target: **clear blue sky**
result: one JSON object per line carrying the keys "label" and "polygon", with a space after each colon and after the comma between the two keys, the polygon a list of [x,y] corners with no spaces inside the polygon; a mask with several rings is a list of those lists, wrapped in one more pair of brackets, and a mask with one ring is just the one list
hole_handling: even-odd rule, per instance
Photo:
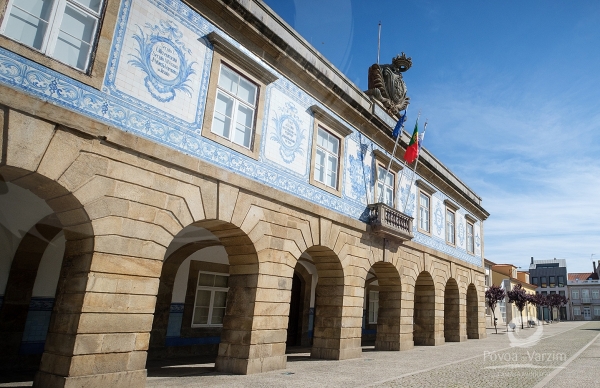
{"label": "clear blue sky", "polygon": [[367,69],[377,58],[377,24],[382,21],[381,63],[390,63],[392,57],[403,51],[413,59],[413,66],[404,76],[411,99],[408,121],[413,122],[419,109],[429,122],[425,146],[483,198],[483,206],[492,214],[485,224],[485,255],[496,263],[512,263],[526,270],[531,256],[537,259],[566,258],[569,272],[591,272],[591,255],[600,260],[600,1],[449,1],[266,0],[267,4],[361,89],[367,89]]}

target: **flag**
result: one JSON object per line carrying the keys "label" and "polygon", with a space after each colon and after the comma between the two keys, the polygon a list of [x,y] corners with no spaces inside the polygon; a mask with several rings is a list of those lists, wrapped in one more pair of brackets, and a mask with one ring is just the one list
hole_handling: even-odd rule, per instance
{"label": "flag", "polygon": [[427,121],[426,121],[424,126],[423,131],[422,133],[419,133],[418,138],[418,154],[419,154],[422,147],[423,142],[425,133],[426,131],[427,125]]}
{"label": "flag", "polygon": [[392,137],[397,138],[400,134],[404,123],[406,118],[406,111],[405,109],[405,113],[401,116],[396,125],[393,131],[392,136]]}
{"label": "flag", "polygon": [[411,139],[404,156],[404,160],[409,164],[413,162],[417,158],[419,149],[419,142],[418,123],[418,119],[417,119]]}

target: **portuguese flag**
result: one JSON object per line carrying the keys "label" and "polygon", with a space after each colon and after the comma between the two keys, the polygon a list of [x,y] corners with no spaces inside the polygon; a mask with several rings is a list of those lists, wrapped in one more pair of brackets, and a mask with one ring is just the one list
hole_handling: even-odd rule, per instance
{"label": "portuguese flag", "polygon": [[418,130],[418,119],[417,119],[411,139],[404,156],[404,160],[409,164],[413,162],[417,158],[419,149]]}

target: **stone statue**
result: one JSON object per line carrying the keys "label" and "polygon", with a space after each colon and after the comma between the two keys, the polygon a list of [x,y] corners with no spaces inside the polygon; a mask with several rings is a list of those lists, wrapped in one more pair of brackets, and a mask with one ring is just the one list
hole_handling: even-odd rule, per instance
{"label": "stone statue", "polygon": [[409,69],[412,65],[412,61],[410,57],[407,58],[403,51],[402,54],[397,56],[392,59],[392,64],[381,65],[377,64],[372,65],[369,69],[368,80],[368,89],[365,93],[372,98],[381,102],[384,106],[390,115],[395,116],[402,110],[406,109],[410,99],[407,95],[407,90],[401,73]]}

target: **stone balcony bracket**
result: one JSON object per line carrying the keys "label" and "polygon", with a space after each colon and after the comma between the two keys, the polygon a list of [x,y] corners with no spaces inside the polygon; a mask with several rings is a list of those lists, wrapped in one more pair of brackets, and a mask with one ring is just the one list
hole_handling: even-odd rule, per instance
{"label": "stone balcony bracket", "polygon": [[412,231],[413,229],[413,218],[383,203],[368,204],[369,214],[369,222],[372,232],[383,237],[389,238],[393,238],[397,240],[404,241],[412,240],[414,236]]}

